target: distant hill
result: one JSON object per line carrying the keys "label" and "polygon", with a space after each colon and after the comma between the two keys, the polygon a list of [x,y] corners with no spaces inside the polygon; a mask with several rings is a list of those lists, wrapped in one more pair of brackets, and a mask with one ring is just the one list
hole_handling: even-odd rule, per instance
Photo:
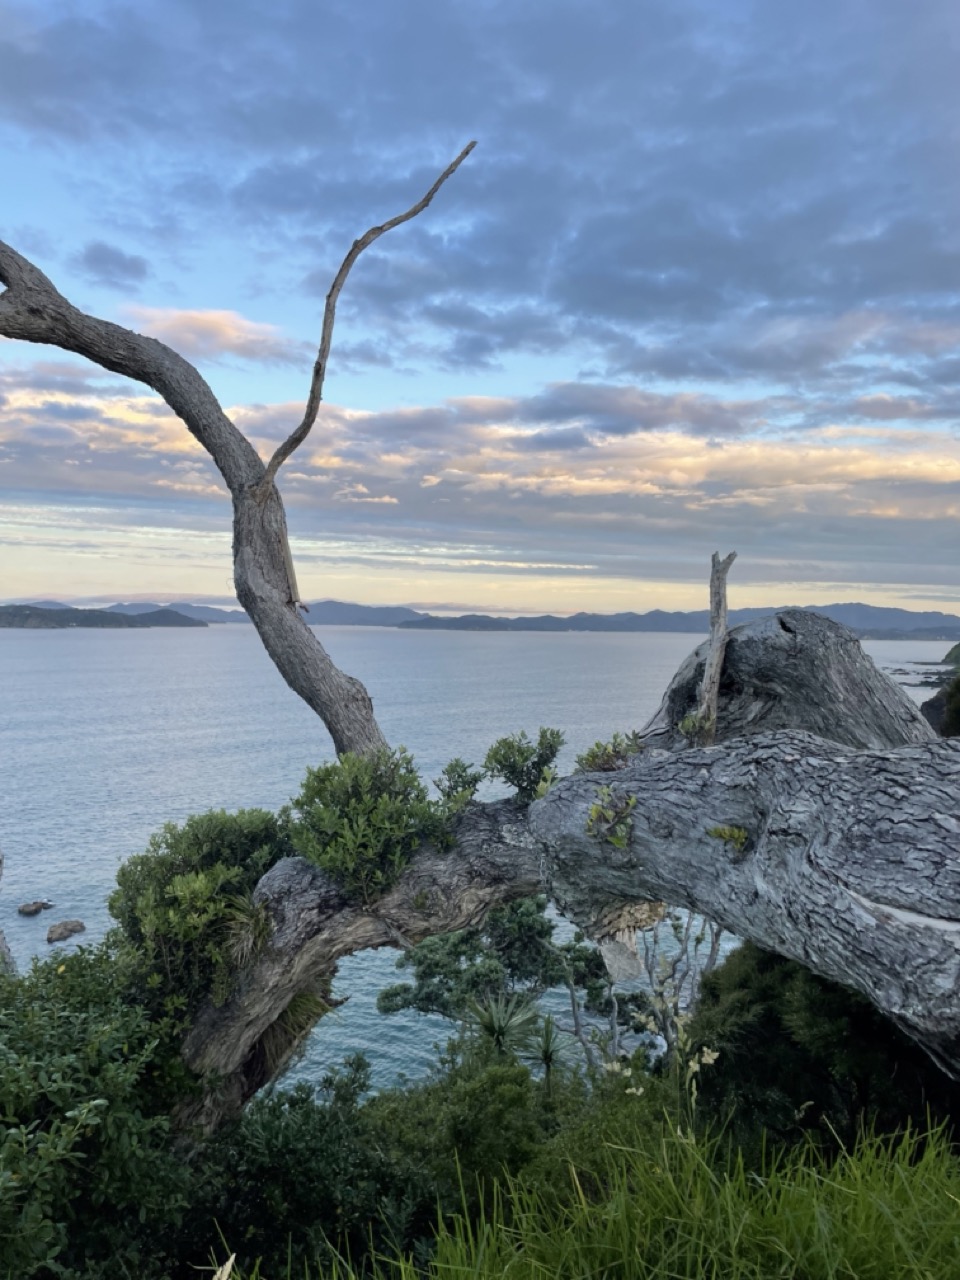
{"label": "distant hill", "polygon": [[[474,613],[457,616],[435,616],[402,606],[372,606],[327,599],[311,603],[303,617],[310,626],[372,626],[427,630],[462,630],[504,632],[527,631],[550,632],[664,632],[706,634],[709,630],[708,610],[628,612],[605,614],[580,612],[568,617],[549,615],[510,617]],[[0,621],[0,626],[140,626],[250,623],[248,615],[241,608],[228,609],[185,603],[163,606],[145,602],[117,603],[100,610],[78,610],[50,600],[24,606],[0,606],[0,610],[36,609],[50,613],[108,617],[114,622],[78,621],[74,615],[70,621],[44,622]],[[960,641],[960,616],[869,605],[853,602],[804,607],[838,621],[864,638]],[[733,626],[776,612],[776,607],[731,609],[728,622]]]}
{"label": "distant hill", "polygon": [[328,599],[309,604],[305,619],[311,625],[364,625],[393,627],[408,622],[414,622],[430,616],[404,606],[366,606]]}
{"label": "distant hill", "polygon": [[[399,606],[369,606],[327,599],[308,604],[305,619],[309,625],[363,625],[391,627],[428,616],[410,608]],[[228,609],[185,603],[176,603],[168,607],[182,614],[211,624],[230,623],[250,623],[249,617],[243,609]],[[136,616],[161,607],[155,604],[135,602],[114,604],[107,607],[107,612]]]}
{"label": "distant hill", "polygon": [[132,616],[137,616],[166,609],[172,610],[185,617],[194,619],[209,624],[240,623],[249,623],[250,619],[243,609],[226,609],[183,602],[178,602],[165,607],[154,603],[133,602],[114,604],[107,607],[105,611]]}
{"label": "distant hill", "polygon": [[[708,610],[681,612],[654,610],[643,614],[631,612],[606,615],[580,612],[567,618],[550,615],[505,618],[481,614],[470,614],[457,617],[438,617],[427,615],[400,623],[403,628],[429,630],[532,631],[670,632],[705,634],[710,630]],[[841,623],[865,638],[960,640],[960,617],[936,612],[920,612],[853,603],[803,607]],[[735,609],[729,611],[729,625],[735,626],[792,606]]]}
{"label": "distant hill", "polygon": [[100,629],[139,629],[157,627],[207,627],[207,622],[185,617],[171,609],[164,608],[152,610],[134,616],[102,610],[73,608],[64,606],[48,607],[33,605],[0,605],[0,628],[43,629],[93,628]]}

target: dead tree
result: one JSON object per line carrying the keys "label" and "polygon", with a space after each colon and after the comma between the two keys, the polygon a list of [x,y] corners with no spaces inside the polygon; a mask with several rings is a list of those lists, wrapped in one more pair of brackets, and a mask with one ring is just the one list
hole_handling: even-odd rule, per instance
{"label": "dead tree", "polygon": [[[321,871],[300,859],[285,859],[265,874],[254,895],[268,907],[273,933],[264,953],[242,972],[226,1005],[201,1007],[183,1046],[188,1064],[216,1080],[200,1118],[209,1124],[251,1095],[277,1066],[264,1041],[295,994],[324,984],[342,956],[363,948],[398,945],[478,922],[493,905],[526,894],[548,891],[569,916],[595,934],[615,932],[625,913],[660,900],[705,914],[727,929],[861,991],[927,1049],[946,1070],[960,1078],[960,742],[941,742],[898,687],[877,672],[848,631],[815,615],[790,610],[730,632],[715,673],[705,673],[709,650],[698,650],[682,665],[643,736],[648,747],[620,775],[573,775],[528,808],[511,801],[472,806],[458,819],[453,850],[420,849],[395,885],[371,908],[352,903]],[[471,143],[414,207],[355,241],[328,295],[323,332],[304,419],[266,464],[229,419],[198,370],[164,344],[78,311],[30,261],[0,242],[0,336],[61,347],[156,389],[213,458],[233,498],[236,592],[283,677],[326,723],[338,751],[370,752],[385,744],[365,688],[336,668],[300,615],[291,576],[284,509],[275,483],[278,468],[309,432],[318,411],[338,294],[353,261],[374,238],[422,211],[471,149]],[[621,849],[588,832],[590,810],[602,785],[628,821],[629,838]],[[712,746],[696,746],[677,726],[700,710],[717,677]]]}

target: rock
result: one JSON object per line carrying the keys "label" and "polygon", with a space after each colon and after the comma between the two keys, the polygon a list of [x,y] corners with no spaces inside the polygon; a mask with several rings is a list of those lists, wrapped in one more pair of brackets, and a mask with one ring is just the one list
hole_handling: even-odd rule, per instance
{"label": "rock", "polygon": [[67,920],[52,924],[48,930],[47,937],[48,944],[62,942],[74,935],[85,931],[85,924],[79,920]]}
{"label": "rock", "polygon": [[51,908],[54,904],[48,900],[44,899],[21,904],[18,908],[18,913],[24,916],[36,916],[43,910]]}

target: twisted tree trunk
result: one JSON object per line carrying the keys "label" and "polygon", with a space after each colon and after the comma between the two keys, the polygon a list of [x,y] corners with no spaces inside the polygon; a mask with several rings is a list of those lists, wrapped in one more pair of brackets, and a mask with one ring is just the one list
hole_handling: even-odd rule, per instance
{"label": "twisted tree trunk", "polygon": [[[598,939],[617,932],[626,912],[646,913],[659,900],[704,913],[733,933],[800,961],[822,975],[858,989],[927,1049],[946,1071],[960,1076],[960,744],[940,743],[898,686],[878,672],[849,631],[818,615],[787,611],[731,631],[720,686],[717,746],[694,748],[677,732],[671,752],[651,745],[670,737],[664,706],[647,728],[649,747],[619,773],[573,774],[528,808],[511,801],[472,805],[458,820],[452,852],[421,848],[397,884],[371,909],[352,904],[319,870],[298,858],[281,861],[261,881],[255,896],[268,905],[275,927],[268,951],[244,974],[227,1005],[203,1009],[185,1043],[185,1059],[194,1069],[227,1082],[226,1091],[190,1119],[216,1124],[224,1106],[238,1105],[266,1080],[262,1037],[296,993],[330,980],[342,955],[369,947],[409,945],[427,936],[477,923],[491,907],[517,897],[546,891],[570,918]],[[620,850],[588,833],[588,815],[603,785],[631,823],[628,844]],[[663,702],[682,714],[696,701],[702,653],[685,661]]]}
{"label": "twisted tree trunk", "polygon": [[307,437],[317,418],[331,345],[337,301],[350,270],[362,251],[386,232],[420,214],[474,148],[471,141],[412,208],[363,234],[350,248],[327,295],[320,344],[302,420],[266,464],[226,414],[206,381],[190,363],[159,341],[83,313],[71,304],[36,266],[0,240],[0,337],[55,346],[84,356],[101,367],[143,383],[156,391],[213,459],[232,497],[234,575],[237,598],[250,616],[271,659],[289,686],[320,716],[332,736],[337,753],[367,754],[388,745],[374,716],[371,698],[360,682],[339,670],[301,616],[283,506],[275,481],[279,468]]}

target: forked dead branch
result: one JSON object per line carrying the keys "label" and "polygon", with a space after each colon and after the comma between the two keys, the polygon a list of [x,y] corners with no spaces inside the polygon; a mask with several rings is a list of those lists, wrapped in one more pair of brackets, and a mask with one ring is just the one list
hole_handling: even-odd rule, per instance
{"label": "forked dead branch", "polygon": [[[690,907],[738,934],[861,991],[927,1049],[945,1069],[960,1078],[960,743],[938,740],[903,691],[879,673],[846,629],[812,614],[787,611],[727,633],[718,593],[714,642],[686,659],[642,735],[646,747],[615,775],[574,774],[529,806],[511,802],[470,805],[457,819],[452,850],[422,847],[392,888],[371,907],[352,902],[316,867],[299,858],[284,859],[265,874],[254,896],[268,909],[273,930],[262,954],[241,973],[227,1003],[202,1007],[184,1043],[188,1064],[218,1080],[197,1117],[211,1124],[254,1092],[268,1077],[263,1041],[293,998],[329,977],[340,957],[362,948],[397,945],[475,923],[496,903],[546,890],[575,921],[596,932],[614,932],[624,910],[650,900]],[[353,244],[328,294],[321,340],[303,420],[267,464],[229,418],[199,371],[163,343],[78,311],[34,264],[0,241],[0,336],[62,348],[155,389],[212,457],[231,494],[234,516],[234,570],[237,595],[284,679],[323,719],[338,753],[369,754],[387,746],[365,687],[335,666],[298,610],[288,566],[287,518],[274,480],[285,458],[306,438],[317,417],[340,290],[357,255],[380,235],[423,211],[473,147],[469,145],[409,211],[370,230]],[[616,845],[589,830],[599,786],[612,787],[627,821]],[[717,593],[732,561],[713,564]]]}

